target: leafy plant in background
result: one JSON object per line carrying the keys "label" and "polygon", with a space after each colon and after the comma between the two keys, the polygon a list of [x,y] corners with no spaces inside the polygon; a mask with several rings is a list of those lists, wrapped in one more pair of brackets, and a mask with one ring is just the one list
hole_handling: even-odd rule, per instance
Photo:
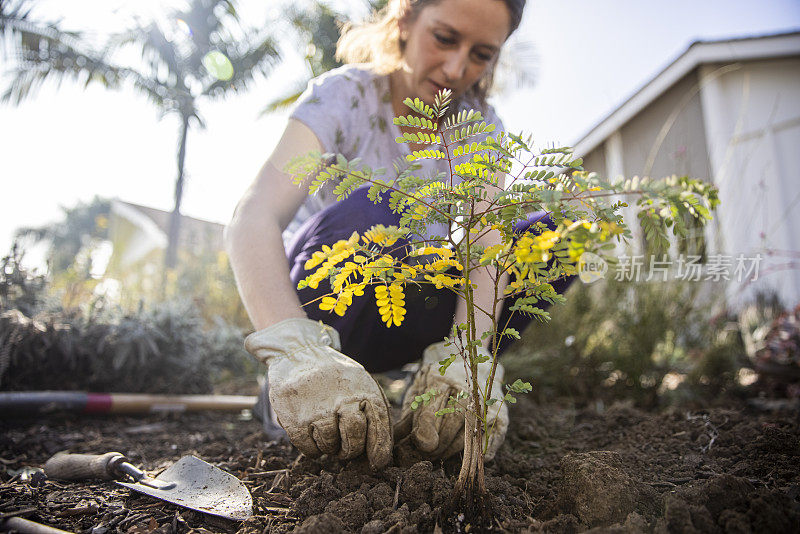
{"label": "leafy plant in background", "polygon": [[305,61],[307,68],[307,75],[290,84],[290,88],[267,105],[262,113],[271,113],[285,109],[294,104],[306,88],[310,79],[318,76],[342,64],[334,58],[336,45],[340,35],[340,28],[345,22],[344,15],[335,11],[328,5],[317,0],[310,4],[295,4],[288,6],[284,13],[285,17],[299,37],[299,44],[306,47]]}
{"label": "leafy plant in background", "polygon": [[522,336],[521,341],[510,348],[504,357],[507,377],[535,381],[537,394],[543,401],[555,398],[568,399],[578,405],[632,399],[638,406],[651,407],[677,401],[705,400],[737,387],[737,371],[747,365],[737,320],[725,311],[722,291],[713,285],[681,280],[638,282],[620,282],[610,279],[593,285],[577,284],[569,290],[566,305],[553,310],[551,322],[547,325],[533,324]]}
{"label": "leafy plant in background", "polygon": [[209,330],[190,301],[160,303],[124,313],[120,308],[97,306],[88,313],[75,310],[42,311],[30,317],[16,309],[0,310],[0,388],[14,390],[38,390],[42,389],[164,393],[210,393],[217,381],[235,376],[252,375],[255,371],[250,359],[241,347],[241,331],[221,321]]}
{"label": "leafy plant in background", "polygon": [[108,221],[110,210],[110,200],[95,196],[90,202],[78,202],[74,207],[62,207],[61,219],[57,222],[37,227],[25,227],[15,230],[15,240],[21,243],[31,240],[35,243],[41,243],[47,246],[46,260],[49,272],[61,272],[73,268],[85,276],[89,276],[93,269],[90,250],[101,241],[108,239]]}
{"label": "leafy plant in background", "polygon": [[[96,252],[106,246],[111,245],[107,252],[113,252],[115,236],[109,230],[109,222],[112,217],[109,200],[97,197],[88,203],[80,202],[74,207],[62,207],[62,217],[54,222],[37,228],[21,228],[15,232],[15,249],[19,258],[28,246],[41,245],[46,246],[47,278],[47,298],[59,300],[62,309],[88,308],[99,295],[107,295],[107,302],[128,311],[136,310],[143,302],[148,306],[171,299],[192,301],[204,321],[205,327],[213,327],[220,318],[242,329],[250,328],[250,323],[240,299],[226,253],[215,249],[213,236],[198,236],[178,251],[180,262],[162,280],[152,274],[157,266],[143,263],[123,268],[110,268],[103,272],[103,264],[96,265]],[[19,268],[18,264],[11,262],[8,269]],[[19,292],[23,285],[11,284]]]}
{"label": "leafy plant in background", "polygon": [[[496,320],[504,298],[517,297],[510,310],[546,321],[551,316],[536,304],[564,302],[551,285],[558,278],[576,274],[582,255],[587,252],[605,253],[614,248],[613,239],[631,236],[617,210],[624,205],[619,196],[635,198],[649,233],[660,241],[670,226],[678,234],[685,233],[684,214],[707,220],[717,200],[715,189],[693,179],[674,177],[661,181],[638,179],[612,183],[580,170],[581,160],[572,158],[568,147],[536,150],[530,140],[505,132],[476,142],[474,138],[494,132],[477,110],[448,114],[451,95],[448,91],[438,93],[431,107],[418,99],[404,101],[412,113],[393,119],[405,132],[397,142],[428,146],[407,156],[411,166],[393,179],[340,155],[329,165],[329,155],[316,154],[296,160],[291,169],[299,185],[311,174],[310,194],[330,181],[336,182],[334,191],[341,200],[362,186],[368,186],[368,197],[376,203],[385,199],[399,218],[398,226],[378,226],[315,252],[304,267],[315,270],[298,285],[316,287],[326,279],[333,292],[319,301],[319,308],[343,315],[355,299],[371,288],[386,326],[401,325],[405,314],[404,287],[425,284],[451,291],[466,302],[467,318],[449,337],[454,352],[440,363],[442,375],[450,364],[464,365],[470,380],[470,392],[450,398],[449,405],[437,415],[450,416],[459,411],[465,415],[465,440],[463,460],[452,503],[480,516],[486,512],[483,458],[500,405],[514,401],[514,394],[530,391],[532,385],[519,381],[507,386],[507,392],[491,391],[497,364],[497,345],[502,336],[520,338],[520,333]],[[474,297],[476,270],[486,269],[493,283],[494,298],[490,308],[482,308]],[[534,210],[549,213],[556,227],[555,231],[535,222],[530,233],[515,235],[513,227]],[[450,174],[417,177],[418,161],[426,159],[446,160]],[[425,235],[428,223],[446,223],[450,229],[447,234],[416,242],[413,237]],[[491,369],[486,383],[478,383],[477,365],[490,361]],[[480,314],[490,318],[491,329],[482,333],[476,330]],[[425,404],[438,393],[434,389],[418,397],[417,404]],[[490,356],[478,350],[485,338],[492,337]],[[387,252],[400,249],[399,259]]]}
{"label": "leafy plant in background", "polygon": [[246,330],[252,327],[239,295],[227,253],[207,247],[203,247],[198,250],[190,251],[186,250],[180,251],[180,261],[178,267],[170,272],[165,291],[162,295],[153,292],[140,294],[130,288],[125,288],[125,292],[129,295],[129,299],[137,298],[150,301],[159,300],[159,296],[165,300],[191,300],[199,315],[204,319],[204,324],[209,327],[222,322],[235,326],[241,330]]}
{"label": "leafy plant in background", "polygon": [[47,284],[44,275],[31,273],[23,267],[24,250],[15,241],[9,253],[0,260],[0,310],[17,309],[27,315],[31,315],[39,309],[45,297],[45,291]]}
{"label": "leafy plant in background", "polygon": [[[242,381],[255,375],[255,364],[241,346],[242,329],[229,321],[237,317],[244,319],[244,311],[234,312],[241,305],[225,260],[212,265],[192,263],[196,269],[192,276],[168,286],[185,295],[203,295],[205,300],[176,296],[163,301],[154,293],[134,295],[126,307],[94,292],[98,279],[92,277],[76,278],[73,264],[60,272],[51,272],[48,277],[30,272],[22,265],[23,251],[16,246],[0,263],[0,388],[18,390],[33,389],[82,390],[164,393],[208,393],[221,382]],[[128,295],[136,288],[124,288]]]}

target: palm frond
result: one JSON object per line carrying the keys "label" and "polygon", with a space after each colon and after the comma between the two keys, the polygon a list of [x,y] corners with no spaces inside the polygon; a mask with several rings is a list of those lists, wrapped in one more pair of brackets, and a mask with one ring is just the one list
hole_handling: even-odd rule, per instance
{"label": "palm frond", "polygon": [[228,80],[214,80],[203,89],[202,94],[211,97],[218,97],[223,96],[232,91],[239,91],[247,88],[258,73],[266,77],[275,65],[280,61],[281,57],[274,38],[271,36],[262,34],[249,40],[255,44],[240,52],[241,45],[231,43],[220,47],[223,54],[227,56],[233,67],[233,77]]}
{"label": "palm frond", "polygon": [[325,72],[341,65],[335,58],[336,45],[340,36],[341,28],[345,21],[343,15],[333,10],[325,4],[317,0],[310,7],[300,8],[290,8],[287,15],[296,32],[314,47],[309,50],[311,54],[307,55],[306,60],[314,77],[321,75]]}
{"label": "palm frond", "polygon": [[307,85],[307,80],[300,80],[294,84],[292,88],[283,95],[271,101],[263,108],[259,114],[259,117],[289,108],[291,106],[299,99]]}
{"label": "palm frond", "polygon": [[192,0],[186,9],[174,12],[174,16],[185,21],[191,29],[192,48],[186,58],[187,66],[192,72],[202,72],[202,60],[208,52],[218,48],[220,42],[227,42],[239,40],[230,31],[231,26],[239,27],[239,19],[234,0]]}
{"label": "palm frond", "polygon": [[51,79],[59,84],[67,78],[86,85],[92,82],[98,82],[108,87],[118,88],[122,80],[120,69],[106,61],[105,57],[89,52],[78,50],[68,45],[62,40],[49,38],[36,41],[36,47],[32,46],[31,41],[18,51],[18,59],[9,71],[10,81],[0,100],[17,105],[27,98],[35,95],[46,80]]}

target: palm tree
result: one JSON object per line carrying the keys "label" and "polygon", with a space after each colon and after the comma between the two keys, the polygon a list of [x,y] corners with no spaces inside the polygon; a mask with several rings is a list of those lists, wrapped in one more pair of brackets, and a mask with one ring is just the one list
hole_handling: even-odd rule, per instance
{"label": "palm tree", "polygon": [[[108,239],[108,223],[111,207],[111,201],[96,196],[89,202],[79,202],[73,208],[61,207],[62,215],[61,220],[38,227],[28,227],[18,228],[15,233],[14,244],[21,244],[25,238],[37,243],[44,242],[50,244],[47,254],[48,272],[53,273],[62,273],[77,266],[79,258],[89,245]],[[88,278],[92,270],[92,257],[89,253],[82,270]]]}
{"label": "palm tree", "polygon": [[[301,43],[307,43],[305,58],[307,69],[306,76],[295,81],[285,93],[268,104],[261,113],[266,114],[287,108],[293,104],[307,87],[309,80],[342,65],[335,57],[336,45],[339,38],[341,27],[349,20],[344,14],[333,9],[321,0],[314,0],[313,3],[288,8],[284,17],[290,24],[293,31]],[[386,5],[388,0],[366,0],[365,4],[370,12],[380,10]]]}
{"label": "palm tree", "polygon": [[[266,76],[281,56],[269,31],[244,28],[240,22],[234,0],[189,0],[186,8],[172,11],[165,21],[140,24],[123,33],[111,35],[102,45],[92,44],[82,33],[60,31],[57,23],[33,21],[30,0],[0,0],[0,38],[10,41],[16,56],[15,66],[11,70],[11,79],[1,99],[15,104],[32,95],[44,81],[50,78],[60,81],[69,78],[88,84],[96,81],[111,89],[132,88],[144,95],[158,108],[162,115],[175,114],[180,120],[174,203],[170,224],[165,266],[172,269],[176,262],[180,220],[180,212],[185,176],[185,158],[188,132],[192,126],[205,127],[198,108],[202,101],[224,97],[247,88],[257,74]],[[129,65],[115,61],[118,52],[133,46],[141,52],[141,64]]]}
{"label": "palm tree", "polygon": [[263,109],[262,114],[268,114],[287,108],[297,101],[311,79],[341,65],[334,57],[336,46],[340,33],[340,28],[346,19],[342,14],[335,11],[319,0],[315,0],[312,5],[292,6],[287,9],[285,17],[301,43],[306,42],[305,59],[307,69],[306,76],[298,79],[292,83],[286,92],[271,102]]}
{"label": "palm tree", "polygon": [[91,48],[81,32],[64,32],[58,25],[58,21],[46,21],[36,20],[31,16],[33,5],[32,0],[0,0],[0,50],[4,59],[11,59],[16,66],[13,72],[13,79],[2,96],[2,100],[17,105],[26,97],[35,93],[44,81],[57,72],[59,80],[69,77],[77,78],[82,77],[86,82],[93,81],[115,86],[120,80],[120,72],[112,65],[106,62],[102,51]]}

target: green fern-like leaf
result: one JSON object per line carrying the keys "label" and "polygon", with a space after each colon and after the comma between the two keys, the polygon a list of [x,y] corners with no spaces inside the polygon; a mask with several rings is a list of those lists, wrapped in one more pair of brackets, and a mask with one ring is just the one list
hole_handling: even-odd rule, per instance
{"label": "green fern-like leaf", "polygon": [[459,128],[466,124],[484,120],[480,112],[475,110],[463,110],[458,113],[447,118],[445,121],[443,126],[445,130]]}
{"label": "green fern-like leaf", "polygon": [[334,188],[334,192],[337,196],[337,200],[343,200],[345,199],[363,184],[363,178],[354,173],[343,177],[340,183]]}
{"label": "green fern-like leaf", "polygon": [[433,108],[426,104],[420,99],[416,98],[412,100],[409,96],[403,102],[407,107],[416,112],[423,115],[429,119],[433,119],[437,118]]}
{"label": "green fern-like leaf", "polygon": [[487,150],[488,146],[482,143],[473,142],[470,144],[465,144],[457,146],[453,151],[453,157],[460,157],[466,155],[472,154],[483,150]]}
{"label": "green fern-like leaf", "polygon": [[495,125],[484,122],[480,122],[467,125],[457,130],[449,136],[451,143],[458,143],[479,134],[485,133],[489,133],[495,130]]}
{"label": "green fern-like leaf", "polygon": [[409,115],[396,117],[393,121],[395,125],[403,126],[420,129],[437,130],[437,124],[430,119],[413,115]]}
{"label": "green fern-like leaf", "polygon": [[406,156],[406,160],[410,162],[427,159],[438,160],[446,159],[446,155],[440,150],[429,150],[425,150],[417,151],[413,151],[411,155]]}

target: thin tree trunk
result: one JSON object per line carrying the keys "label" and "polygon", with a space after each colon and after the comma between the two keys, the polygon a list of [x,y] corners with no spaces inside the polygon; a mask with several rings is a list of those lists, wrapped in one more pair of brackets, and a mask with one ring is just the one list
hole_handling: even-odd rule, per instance
{"label": "thin tree trunk", "polygon": [[[485,485],[484,458],[482,453],[483,431],[481,420],[470,413],[465,416],[465,445],[461,468],[450,499],[443,511],[446,522],[450,523],[454,530],[459,531],[466,525],[471,525],[472,530],[479,531],[487,529],[492,525],[494,514],[493,496],[489,494]],[[476,404],[473,409],[479,409]]]}
{"label": "thin tree trunk", "polygon": [[175,267],[177,262],[177,252],[179,244],[180,228],[181,217],[180,210],[182,200],[184,181],[184,172],[187,136],[189,127],[189,115],[183,115],[182,118],[179,147],[177,161],[177,170],[178,172],[175,187],[175,204],[170,218],[167,249],[165,257],[165,265],[166,269],[171,269]]}
{"label": "thin tree trunk", "polygon": [[[470,494],[480,497],[486,493],[484,470],[484,457],[482,453],[483,429],[480,421],[474,414],[468,413],[465,418],[465,446],[461,469],[455,487],[455,492],[461,494],[471,500]],[[473,399],[474,409],[480,413],[480,407]]]}
{"label": "thin tree trunk", "polygon": [[[484,458],[482,446],[484,433],[483,424],[478,414],[484,414],[477,378],[477,349],[472,343],[477,337],[476,328],[474,298],[470,277],[472,269],[468,266],[465,273],[465,298],[467,310],[467,333],[468,361],[471,369],[470,374],[472,389],[470,401],[472,411],[466,410],[465,416],[464,451],[461,468],[449,505],[446,509],[446,516],[453,517],[460,509],[466,522],[480,528],[491,523],[492,511],[492,504],[485,485]],[[462,265],[469,265],[470,257],[470,242],[467,236],[466,253],[458,256]]]}

